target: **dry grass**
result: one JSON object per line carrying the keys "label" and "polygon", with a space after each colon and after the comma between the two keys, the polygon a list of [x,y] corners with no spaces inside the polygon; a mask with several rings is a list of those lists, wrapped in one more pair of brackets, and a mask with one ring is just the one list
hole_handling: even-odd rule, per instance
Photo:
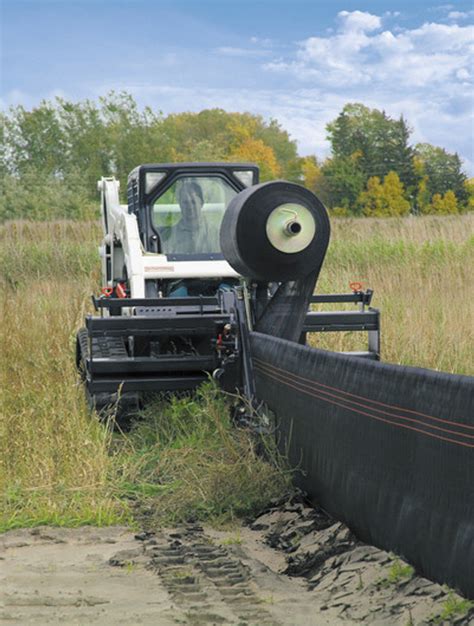
{"label": "dry grass", "polygon": [[[81,272],[81,255],[71,261],[76,247],[84,246],[79,235],[69,243],[56,226],[51,229],[34,225],[10,225],[2,230],[2,269],[3,317],[1,326],[2,386],[0,433],[0,490],[3,495],[0,512],[0,529],[37,523],[107,523],[121,520],[125,513],[112,494],[108,484],[111,460],[108,454],[109,435],[106,430],[88,416],[81,389],[77,385],[77,378],[72,357],[75,331],[85,312],[85,302],[92,289],[91,265]],[[63,254],[66,247],[69,256]]]}
{"label": "dry grass", "polygon": [[[64,222],[49,224],[15,222],[0,227],[0,251],[2,303],[1,347],[2,385],[0,431],[0,489],[2,493],[0,528],[46,523],[67,524],[115,522],[127,518],[127,507],[123,505],[123,494],[144,499],[160,497],[160,505],[171,514],[184,517],[193,509],[218,515],[225,509],[238,513],[252,508],[265,492],[272,493],[272,483],[280,490],[285,478],[268,465],[260,465],[250,440],[231,430],[225,411],[199,408],[156,409],[145,424],[111,452],[110,433],[87,413],[73,364],[74,336],[88,306],[89,295],[97,286],[99,277],[97,247],[100,231],[99,225]],[[384,360],[470,374],[474,371],[472,349],[474,285],[470,274],[474,253],[474,215],[456,217],[391,220],[338,220],[333,223],[333,239],[318,291],[346,291],[350,280],[361,280],[376,291],[373,304],[382,310]],[[356,339],[337,335],[314,337],[318,346],[339,349],[356,348]],[[164,442],[163,424],[186,429],[186,438],[181,430]]]}
{"label": "dry grass", "polygon": [[[382,357],[385,361],[430,368],[456,373],[474,374],[473,342],[474,336],[474,282],[471,275],[474,259],[474,214],[462,216],[394,219],[346,219],[334,221],[331,244],[318,287],[319,292],[347,291],[349,282],[359,280],[374,290],[373,306],[382,311]],[[362,336],[338,334],[331,335],[315,335],[312,339],[313,345],[329,349],[360,349]]]}

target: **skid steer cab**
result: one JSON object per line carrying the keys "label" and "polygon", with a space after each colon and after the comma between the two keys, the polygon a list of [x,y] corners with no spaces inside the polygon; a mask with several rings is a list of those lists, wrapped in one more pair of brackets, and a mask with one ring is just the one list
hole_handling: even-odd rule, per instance
{"label": "skid steer cab", "polygon": [[[241,275],[225,260],[220,243],[221,224],[228,205],[240,194],[244,194],[259,182],[258,166],[250,163],[141,164],[129,174],[127,190],[128,205],[120,205],[118,180],[104,177],[98,182],[104,237],[99,249],[102,265],[102,294],[92,297],[97,314],[86,318],[85,325],[77,334],[76,362],[84,381],[89,404],[100,412],[112,404],[119,415],[133,415],[151,393],[191,391],[213,375],[227,391],[243,393],[250,400],[254,397],[252,368],[248,345],[248,333],[252,329],[263,300],[269,300],[279,283],[256,283]],[[305,342],[307,332],[339,330],[363,330],[369,333],[369,350],[358,355],[368,358],[379,358],[379,312],[369,308],[372,292],[358,289],[346,295],[313,296],[312,302],[352,302],[360,305],[357,311],[308,312],[300,341]],[[301,225],[293,220],[288,236],[300,237]]]}

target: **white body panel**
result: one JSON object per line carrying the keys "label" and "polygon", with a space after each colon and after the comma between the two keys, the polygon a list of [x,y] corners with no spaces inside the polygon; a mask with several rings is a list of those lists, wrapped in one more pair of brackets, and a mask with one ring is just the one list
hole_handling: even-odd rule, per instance
{"label": "white body panel", "polygon": [[[170,261],[165,255],[148,253],[144,249],[140,239],[136,216],[129,214],[127,205],[121,205],[119,201],[119,181],[113,178],[102,178],[98,184],[101,195],[102,218],[104,230],[104,238],[99,249],[102,261],[103,286],[113,287],[115,279],[123,277],[125,266],[130,286],[130,297],[135,298],[145,298],[145,279],[162,279],[173,280],[189,278],[235,278],[240,276],[225,260],[207,261]],[[106,246],[110,246],[110,262],[112,270],[112,278],[108,280],[106,275],[107,259]]]}
{"label": "white body panel", "polygon": [[148,279],[172,279],[193,278],[238,277],[240,276],[225,260],[205,261],[169,261],[165,255],[147,255],[144,256],[144,276]]}

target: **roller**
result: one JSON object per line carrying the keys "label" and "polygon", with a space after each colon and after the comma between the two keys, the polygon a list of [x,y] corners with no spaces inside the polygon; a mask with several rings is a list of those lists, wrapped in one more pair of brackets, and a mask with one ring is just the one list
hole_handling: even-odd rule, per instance
{"label": "roller", "polygon": [[261,281],[274,281],[283,282],[297,280],[319,272],[329,241],[330,229],[327,211],[319,199],[307,189],[299,185],[284,181],[273,181],[251,187],[235,196],[229,204],[223,219],[220,232],[221,249],[228,263],[242,276]]}

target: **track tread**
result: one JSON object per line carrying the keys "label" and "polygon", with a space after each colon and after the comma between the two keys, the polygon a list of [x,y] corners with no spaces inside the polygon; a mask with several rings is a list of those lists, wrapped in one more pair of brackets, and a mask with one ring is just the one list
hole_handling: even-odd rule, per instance
{"label": "track tread", "polygon": [[[129,356],[125,346],[123,338],[119,337],[109,337],[104,336],[100,337],[93,337],[92,342],[92,358],[126,358]],[[83,360],[90,357],[89,350],[89,338],[87,329],[82,328],[78,331],[77,338]]]}
{"label": "track tread", "polygon": [[277,625],[275,619],[262,606],[262,602],[256,593],[248,567],[223,546],[213,544],[200,526],[187,525],[178,533],[159,532],[150,542],[144,541],[144,553],[150,559],[148,567],[159,575],[171,595],[186,610],[191,623],[200,623],[204,615],[210,620],[205,623],[220,623],[257,625],[264,626]]}

